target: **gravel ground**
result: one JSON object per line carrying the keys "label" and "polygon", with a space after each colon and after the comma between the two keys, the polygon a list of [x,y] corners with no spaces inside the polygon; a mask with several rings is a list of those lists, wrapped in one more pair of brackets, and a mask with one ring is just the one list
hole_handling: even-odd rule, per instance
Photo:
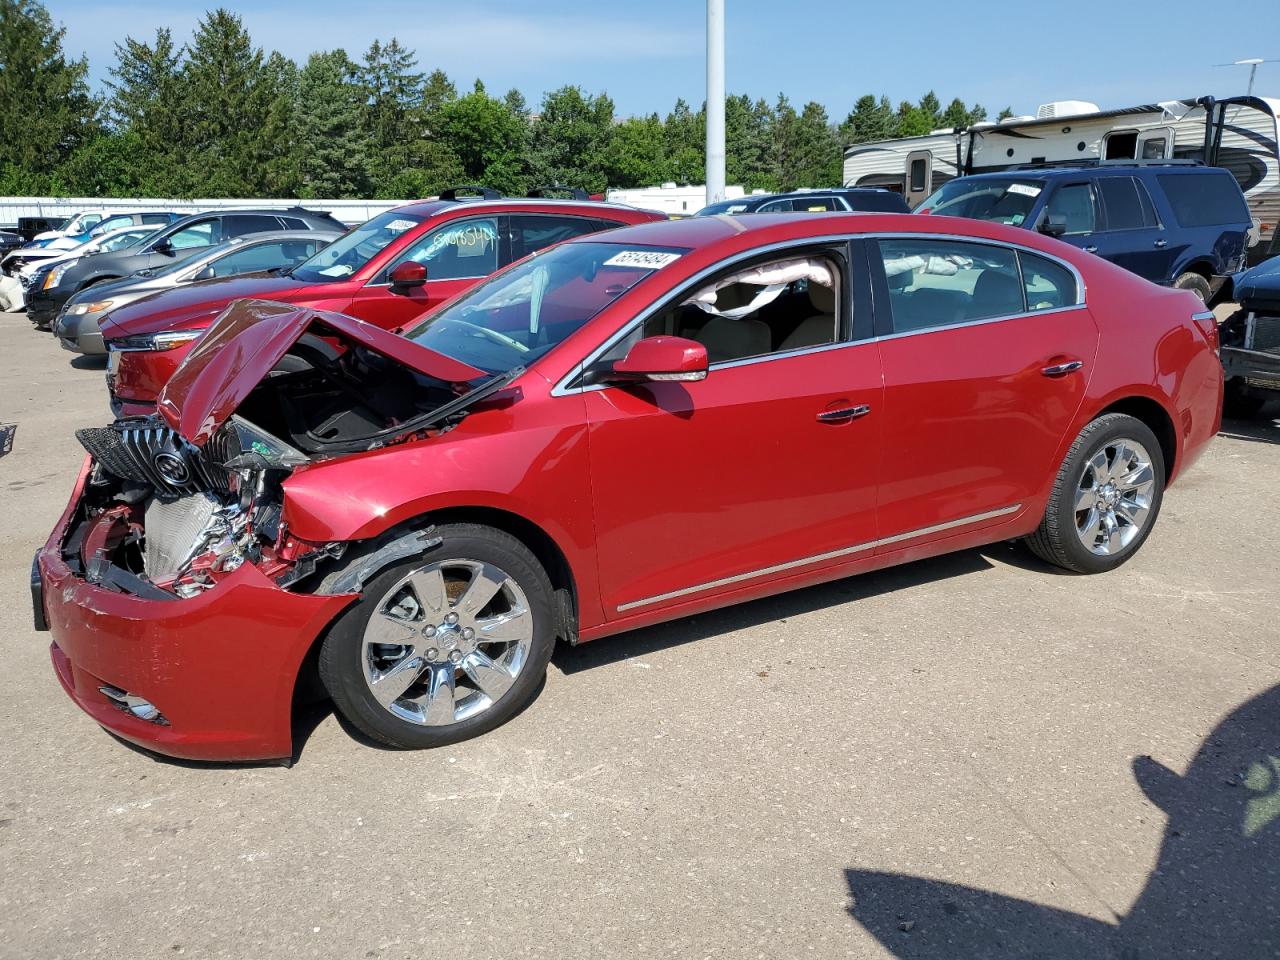
{"label": "gravel ground", "polygon": [[80,455],[72,430],[108,421],[101,365],[75,360],[18,315],[0,315],[0,424],[17,424],[0,459],[0,648],[4,663],[0,712],[0,957],[457,958],[769,957],[1064,958],[1272,957],[1280,955],[1280,651],[1280,425],[1273,419],[1233,424],[1171,492],[1144,551],[1118,572],[1090,579],[1056,574],[1009,544],[922,562],[558,652],[538,702],[496,733],[443,751],[403,754],[366,746],[324,710],[311,715],[293,768],[196,765],[159,760],[114,740],[82,715],[59,689],[47,658],[48,637],[31,630],[27,577],[31,554],[62,510]]}

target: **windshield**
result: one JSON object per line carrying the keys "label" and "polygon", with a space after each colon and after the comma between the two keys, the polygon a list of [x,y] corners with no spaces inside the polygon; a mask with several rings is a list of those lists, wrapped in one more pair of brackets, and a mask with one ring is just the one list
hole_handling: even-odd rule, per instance
{"label": "windshield", "polygon": [[421,224],[424,217],[391,210],[375,217],[341,237],[293,270],[291,276],[309,282],[320,282],[345,278],[358,271],[399,236]]}
{"label": "windshield", "polygon": [[419,344],[490,373],[498,373],[529,364],[545,355],[643,279],[680,258],[685,251],[671,248],[635,248],[619,243],[578,242],[563,244],[529,258],[470,291],[404,334]]}
{"label": "windshield", "polygon": [[160,229],[129,230],[127,231],[96,240],[98,252],[109,252],[129,248],[149,240],[159,233]]}
{"label": "windshield", "polygon": [[949,182],[936,191],[921,204],[917,212],[982,220],[1020,227],[1027,219],[1044,187],[1044,182],[1032,179],[998,178],[961,179]]}
{"label": "windshield", "polygon": [[82,213],[75,216],[61,229],[67,236],[84,232],[97,223],[102,219],[102,215],[95,213]]}

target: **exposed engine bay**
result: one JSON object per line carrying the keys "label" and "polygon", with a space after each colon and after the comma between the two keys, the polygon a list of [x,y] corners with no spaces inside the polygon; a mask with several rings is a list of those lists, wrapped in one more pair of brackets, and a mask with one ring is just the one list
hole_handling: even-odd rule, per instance
{"label": "exposed engine bay", "polygon": [[302,556],[320,551],[323,557],[339,555],[340,546],[302,544],[287,537],[281,525],[281,483],[293,468],[308,462],[308,457],[236,416],[221,427],[203,449],[192,446],[156,417],[122,419],[108,427],[80,430],[76,434],[95,461],[75,520],[63,548],[64,560],[90,583],[154,599],[176,599],[193,596],[215,585],[218,576],[232,572],[245,562],[256,563],[270,576],[285,580]]}
{"label": "exposed engine bay", "polygon": [[524,371],[519,368],[475,382],[455,382],[432,376],[342,336],[322,323],[313,323],[309,334],[298,336],[257,383],[240,387],[217,370],[207,350],[188,396],[214,397],[227,385],[239,388],[226,393],[239,401],[225,419],[210,408],[199,408],[201,445],[188,441],[161,415],[120,419],[106,427],[79,430],[76,435],[94,460],[85,491],[63,547],[63,558],[74,572],[95,585],[144,598],[176,600],[196,596],[248,561],[283,587],[294,585],[346,551],[345,543],[307,544],[290,536],[283,522],[283,483],[293,471],[325,459],[435,435],[451,429],[475,402],[491,395]]}

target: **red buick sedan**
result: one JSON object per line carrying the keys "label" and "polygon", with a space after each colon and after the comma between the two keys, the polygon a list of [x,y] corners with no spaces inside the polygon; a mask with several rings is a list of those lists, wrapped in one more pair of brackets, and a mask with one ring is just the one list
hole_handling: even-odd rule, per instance
{"label": "red buick sedan", "polygon": [[124,738],[173,756],[227,760],[289,757],[292,702],[317,676],[343,716],[373,739],[403,749],[447,744],[501,725],[534,696],[556,640],[577,643],[757,597],[993,541],[1021,538],[1043,559],[1080,574],[1111,570],[1133,556],[1153,529],[1165,488],[1192,465],[1219,427],[1222,379],[1213,320],[1187,292],[1162,289],[1060,242],[1000,225],[933,217],[837,214],[697,219],[644,225],[568,242],[502,271],[400,337],[348,316],[269,302],[242,302],[222,316],[165,387],[156,415],[80,432],[90,456],[33,573],[37,620],[53,631],[52,660],[67,693],[98,722]]}

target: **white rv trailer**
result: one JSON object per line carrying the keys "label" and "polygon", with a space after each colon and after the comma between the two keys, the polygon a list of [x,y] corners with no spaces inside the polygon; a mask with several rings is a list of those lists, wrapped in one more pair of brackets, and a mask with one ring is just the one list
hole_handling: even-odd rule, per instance
{"label": "white rv trailer", "polygon": [[1261,241],[1254,254],[1280,253],[1280,134],[1277,123],[1280,99],[1247,96],[1224,99],[1176,100],[1106,111],[1084,101],[1065,101],[1040,106],[1037,117],[1012,117],[998,123],[978,123],[967,129],[938,131],[925,136],[854,145],[845,150],[843,178],[845,186],[882,186],[901,191],[913,208],[943,183],[957,175],[1021,167],[1126,160],[1192,159],[1227,169],[1237,178],[1261,230]]}

